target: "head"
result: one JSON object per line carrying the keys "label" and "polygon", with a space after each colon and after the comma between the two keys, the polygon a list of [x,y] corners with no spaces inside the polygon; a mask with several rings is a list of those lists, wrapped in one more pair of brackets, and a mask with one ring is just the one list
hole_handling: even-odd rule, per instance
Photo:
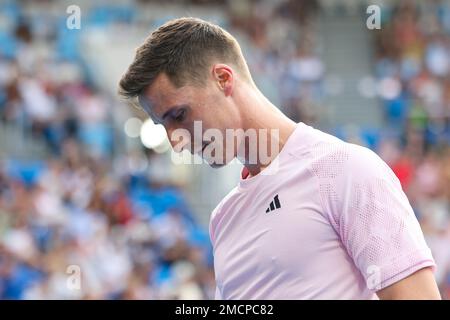
{"label": "head", "polygon": [[[160,123],[165,127],[174,151],[180,152],[186,149],[192,153],[201,155],[213,166],[221,166],[232,160],[237,154],[238,141],[234,142],[233,149],[225,144],[225,129],[241,129],[243,124],[242,111],[239,107],[239,96],[254,87],[249,70],[238,43],[228,32],[216,25],[196,18],[181,18],[167,22],[152,33],[136,51],[134,60],[120,81],[119,92],[124,97],[138,100],[141,107],[145,110],[155,123]],[[214,129],[222,133],[223,141],[214,141],[203,135],[209,129]],[[194,139],[194,124],[197,125],[196,133],[201,123],[201,139]],[[192,139],[180,138],[180,131],[188,133]],[[210,157],[217,159],[222,154],[222,161],[208,161]],[[212,146],[222,143],[223,149],[216,149]]]}

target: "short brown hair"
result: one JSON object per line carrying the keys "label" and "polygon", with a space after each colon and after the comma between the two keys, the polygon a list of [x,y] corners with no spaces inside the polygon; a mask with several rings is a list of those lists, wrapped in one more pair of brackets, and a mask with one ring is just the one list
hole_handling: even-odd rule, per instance
{"label": "short brown hair", "polygon": [[119,94],[126,98],[134,98],[139,96],[153,81],[161,73],[165,73],[176,87],[181,87],[190,81],[195,84],[204,84],[207,68],[214,58],[221,62],[233,65],[246,80],[252,79],[239,45],[235,38],[219,26],[197,18],[178,18],[165,23],[152,33],[136,51],[134,60],[120,80],[119,87]]}

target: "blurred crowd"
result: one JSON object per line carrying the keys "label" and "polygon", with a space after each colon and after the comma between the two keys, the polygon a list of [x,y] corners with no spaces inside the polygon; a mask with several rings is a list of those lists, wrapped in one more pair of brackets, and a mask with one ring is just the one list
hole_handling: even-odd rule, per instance
{"label": "blurred crowd", "polygon": [[[111,155],[113,134],[111,129],[112,105],[109,97],[102,92],[89,80],[82,64],[77,60],[65,59],[61,51],[53,52],[46,46],[47,42],[54,43],[49,38],[52,34],[37,35],[30,24],[19,21],[12,31],[13,40],[4,41],[4,51],[0,53],[0,120],[4,123],[17,125],[34,136],[44,140],[52,154],[59,155],[64,139],[74,138],[99,156]],[[15,49],[11,52],[7,52],[8,44]]]}
{"label": "blurred crowd", "polygon": [[64,11],[60,19],[49,11],[28,11],[16,1],[0,2],[0,126],[17,126],[38,141],[44,141],[48,151],[48,159],[35,159],[31,153],[24,159],[5,157],[0,160],[0,299],[208,299],[214,296],[214,278],[208,233],[195,219],[184,198],[184,191],[177,186],[152,180],[151,176],[142,170],[156,156],[149,150],[118,154],[114,148],[123,141],[114,134],[122,128],[114,130],[114,109],[118,103],[110,93],[100,90],[91,77],[92,70],[79,55],[77,32],[66,32]]}
{"label": "blurred crowd", "polygon": [[323,104],[325,67],[323,62],[320,58],[320,44],[318,40],[317,23],[317,16],[319,12],[319,2],[314,0],[310,1],[300,1],[290,0],[269,2],[245,1],[241,2],[231,1],[228,9],[229,19],[225,26],[233,35],[237,36],[257,85],[268,98],[293,120],[311,123],[317,120],[318,112],[317,107]]}
{"label": "blurred crowd", "polygon": [[[158,156],[148,150],[121,154],[123,139],[123,128],[117,128],[116,109],[123,108],[111,93],[100,88],[92,76],[94,70],[80,54],[81,31],[67,31],[64,11],[61,16],[50,10],[24,10],[19,1],[4,1],[0,6],[0,125],[17,126],[46,143],[49,156],[46,160],[30,158],[23,160],[8,157],[0,158],[0,299],[52,299],[56,298],[97,299],[205,299],[214,297],[214,279],[211,250],[207,230],[197,222],[186,201],[183,188],[154,180],[145,171],[155,169]],[[423,2],[416,6],[410,1],[399,1],[397,5],[383,8],[382,30],[376,31],[374,70],[381,104],[385,117],[385,129],[359,141],[375,149],[396,173],[415,210],[438,265],[436,276],[444,297],[450,296],[450,6],[442,1]],[[225,17],[220,23],[240,41],[257,84],[268,97],[294,120],[314,124],[318,117],[317,106],[323,104],[325,64],[321,59],[316,22],[320,1],[229,1],[218,3]],[[100,5],[83,14],[85,24],[107,29],[109,24],[119,22],[123,28],[142,22],[137,2],[123,2],[127,5]],[[168,19],[170,15],[145,23],[149,26],[156,26]],[[81,271],[81,288],[76,288],[77,270]],[[184,3],[204,4],[205,1],[185,1]]]}
{"label": "blurred crowd", "polygon": [[377,151],[388,163],[399,178],[414,208],[437,263],[437,278],[444,296],[450,298],[450,3],[443,1],[420,2],[418,6],[412,1],[399,1],[398,5],[394,6],[383,12],[383,25],[376,38],[375,74],[380,84],[380,94],[386,122],[386,130],[390,136],[381,141]]}
{"label": "blurred crowd", "polygon": [[203,299],[212,297],[215,288],[208,234],[197,224],[184,199],[181,191],[174,186],[162,185],[151,181],[145,176],[136,174],[130,156],[119,157],[113,162],[94,158],[86,154],[75,140],[65,140],[62,149],[62,156],[46,162],[32,161],[4,161],[0,173],[0,298],[11,299]]}
{"label": "blurred crowd", "polygon": [[[147,22],[135,3],[90,5],[90,11],[83,10],[83,28],[70,30],[66,26],[67,15],[54,9],[24,9],[19,2],[7,1],[0,4],[0,17],[4,22],[0,27],[0,119],[6,123],[14,123],[43,138],[54,155],[59,155],[63,141],[72,137],[98,156],[110,156],[117,144],[112,141],[119,138],[113,127],[116,117],[115,108],[122,108],[112,94],[102,90],[93,74],[95,70],[82,55],[82,39],[89,36],[90,30],[97,33],[101,30],[108,34],[113,26],[131,30],[143,20],[150,30],[171,18],[170,12]],[[319,104],[323,96],[322,83],[325,67],[318,55],[318,45],[316,40],[315,19],[318,9],[317,1],[289,1],[268,2],[248,1],[219,2],[225,16],[217,22],[238,37],[248,61],[257,84],[270,99],[292,118],[296,120],[313,121],[316,115],[314,105]],[[205,1],[186,1],[186,4],[201,4]]]}

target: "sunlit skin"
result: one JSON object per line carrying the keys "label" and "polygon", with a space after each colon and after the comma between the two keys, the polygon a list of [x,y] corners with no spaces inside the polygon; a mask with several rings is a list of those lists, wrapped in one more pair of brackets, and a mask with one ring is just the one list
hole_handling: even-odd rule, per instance
{"label": "sunlit skin", "polygon": [[[186,85],[180,88],[176,88],[165,74],[160,74],[144,92],[143,99],[147,102],[141,103],[153,121],[163,124],[166,129],[170,140],[171,135],[175,129],[182,128],[189,130],[192,136],[194,121],[202,121],[203,130],[214,128],[220,129],[224,138],[226,129],[267,129],[269,133],[271,129],[279,129],[278,150],[282,149],[286,141],[295,129],[296,123],[289,119],[262,94],[254,84],[247,81],[230,65],[219,63],[212,64],[206,76],[206,82],[205,86]],[[431,268],[424,268],[382,290],[376,292],[380,299],[441,299]],[[267,163],[260,163],[250,164],[248,160],[248,144],[243,141],[235,141],[232,157],[225,158],[225,151],[223,156],[224,160],[222,164],[211,163],[206,159],[212,167],[219,167],[229,162],[238,155],[238,145],[245,149],[241,160],[250,173],[250,177],[258,174],[267,167]],[[193,154],[204,156],[202,149],[205,145],[204,141],[198,144],[181,145],[176,141],[171,140],[174,151],[179,152],[186,148]],[[272,159],[278,154],[271,153]],[[266,143],[270,144],[270,139],[266,139]],[[261,142],[257,140],[258,148]],[[226,150],[227,145],[223,142]]]}
{"label": "sunlit skin", "polygon": [[438,287],[435,280],[434,275],[430,267],[422,269],[403,279],[377,292],[378,297],[383,300],[440,300],[441,298]]}

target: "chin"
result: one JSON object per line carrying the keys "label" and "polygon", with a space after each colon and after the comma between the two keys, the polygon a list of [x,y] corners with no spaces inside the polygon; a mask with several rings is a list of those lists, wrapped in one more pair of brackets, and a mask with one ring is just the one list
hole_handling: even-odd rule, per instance
{"label": "chin", "polygon": [[213,158],[203,158],[210,167],[215,168],[220,168],[225,166],[233,160],[235,158],[231,159],[226,159],[225,157],[221,159]]}

